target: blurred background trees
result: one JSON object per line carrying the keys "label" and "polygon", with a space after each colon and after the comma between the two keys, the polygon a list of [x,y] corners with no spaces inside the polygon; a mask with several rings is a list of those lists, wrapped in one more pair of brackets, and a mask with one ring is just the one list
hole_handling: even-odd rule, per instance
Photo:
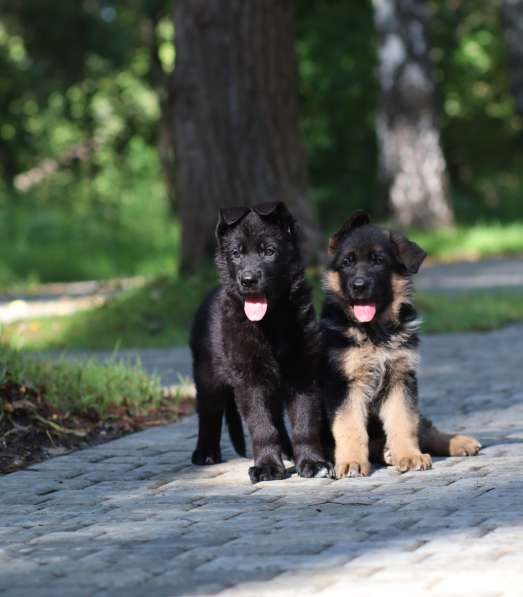
{"label": "blurred background trees", "polygon": [[[0,286],[31,280],[60,280],[169,272],[180,264],[181,226],[196,214],[209,223],[194,185],[207,186],[218,203],[258,200],[263,195],[284,192],[291,204],[304,206],[304,217],[314,237],[313,211],[325,233],[331,231],[353,208],[364,207],[376,217],[410,225],[434,227],[455,222],[459,226],[478,222],[523,220],[523,146],[521,100],[522,66],[522,0],[447,0],[415,2],[404,0],[299,0],[294,19],[274,12],[278,3],[223,2],[219,13],[198,23],[202,36],[189,40],[182,9],[207,12],[208,0],[130,0],[122,4],[106,0],[70,2],[3,0],[0,22]],[[228,183],[223,187],[210,167],[193,170],[187,185],[183,167],[211,142],[216,145],[206,162],[227,171]],[[392,33],[400,39],[408,59],[389,88],[385,80],[394,55],[386,50]],[[193,264],[210,252],[210,241],[190,240],[184,254],[195,252]],[[418,149],[420,121],[431,132],[431,149]],[[205,127],[191,131],[195,110],[209,110]],[[423,49],[415,55],[410,51],[421,38]],[[402,191],[401,182],[407,175],[415,177]],[[419,188],[414,198],[405,189]]]}

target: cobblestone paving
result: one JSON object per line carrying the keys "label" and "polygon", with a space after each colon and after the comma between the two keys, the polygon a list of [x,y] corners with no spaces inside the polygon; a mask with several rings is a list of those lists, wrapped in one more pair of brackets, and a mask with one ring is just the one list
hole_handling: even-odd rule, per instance
{"label": "cobblestone paving", "polygon": [[400,475],[383,467],[367,478],[338,481],[291,479],[252,486],[247,477],[248,460],[233,457],[229,446],[225,451],[226,463],[201,469],[188,465],[196,430],[194,416],[174,426],[153,429],[84,451],[61,457],[0,479],[0,594],[11,597],[78,596],[174,596],[178,595],[285,596],[377,595],[383,592],[393,595],[523,595],[523,325],[487,334],[450,335],[424,338],[421,388],[424,410],[443,428],[476,433],[486,448],[475,458],[436,459],[433,470]]}

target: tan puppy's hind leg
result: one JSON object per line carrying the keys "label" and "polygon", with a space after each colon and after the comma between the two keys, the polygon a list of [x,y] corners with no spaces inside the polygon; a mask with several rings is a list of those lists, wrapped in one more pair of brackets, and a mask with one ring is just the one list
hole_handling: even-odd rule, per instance
{"label": "tan puppy's hind leg", "polygon": [[422,451],[427,452],[435,456],[472,456],[477,455],[482,445],[474,438],[469,436],[444,433],[440,431],[428,420],[423,418],[420,425],[419,434],[420,447]]}

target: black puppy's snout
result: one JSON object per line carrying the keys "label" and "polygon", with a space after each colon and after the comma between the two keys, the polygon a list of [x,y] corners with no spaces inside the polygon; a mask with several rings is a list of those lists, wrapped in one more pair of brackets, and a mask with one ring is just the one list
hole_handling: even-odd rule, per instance
{"label": "black puppy's snout", "polygon": [[259,281],[259,275],[255,272],[251,270],[245,270],[241,275],[240,282],[243,288],[251,288],[257,285]]}
{"label": "black puppy's snout", "polygon": [[362,276],[358,276],[353,279],[351,283],[353,290],[358,291],[362,291],[367,289],[369,285],[369,281],[363,277]]}

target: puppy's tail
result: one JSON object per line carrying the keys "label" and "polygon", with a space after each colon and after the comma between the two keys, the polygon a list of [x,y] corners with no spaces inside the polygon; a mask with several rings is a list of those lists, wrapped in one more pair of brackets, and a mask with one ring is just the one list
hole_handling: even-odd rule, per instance
{"label": "puppy's tail", "polygon": [[245,439],[243,429],[242,421],[234,399],[235,398],[229,397],[226,403],[225,410],[225,417],[231,441],[235,450],[240,456],[245,457],[246,453]]}

